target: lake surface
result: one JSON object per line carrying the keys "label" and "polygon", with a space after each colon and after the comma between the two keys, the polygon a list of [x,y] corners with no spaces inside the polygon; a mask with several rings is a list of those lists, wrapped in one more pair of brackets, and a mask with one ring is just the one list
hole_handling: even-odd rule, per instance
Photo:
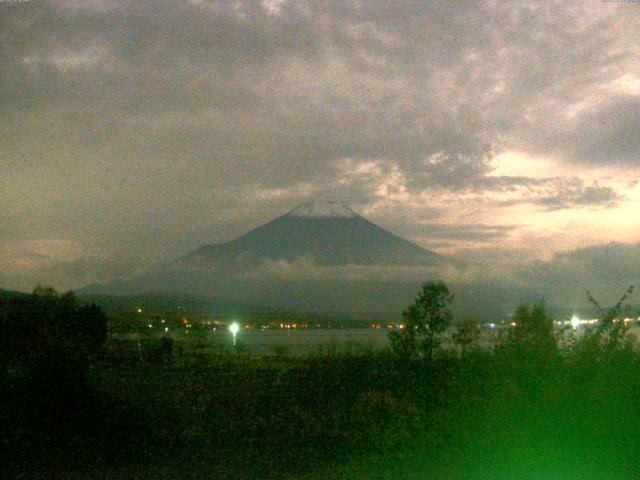
{"label": "lake surface", "polygon": [[[168,332],[176,341],[176,346],[186,352],[192,352],[216,354],[224,350],[244,352],[260,355],[271,355],[282,354],[300,356],[331,352],[356,353],[371,350],[378,350],[389,346],[389,330],[384,328],[380,329],[241,329],[236,336],[236,346],[234,347],[232,334],[227,329],[207,330]],[[113,339],[134,341],[144,338],[161,338],[168,334],[158,330],[143,334],[132,333],[111,335]],[[483,348],[491,348],[495,343],[497,331],[484,328],[479,343]],[[452,344],[450,336],[453,330],[449,330],[442,337],[444,348],[451,348]],[[632,326],[629,331],[630,335],[640,338],[640,327]],[[579,338],[582,332],[579,328],[576,333]]]}
{"label": "lake surface", "polygon": [[236,336],[235,348],[233,336],[226,328],[217,330],[204,330],[171,332],[156,331],[143,334],[133,333],[111,335],[114,340],[134,340],[148,338],[161,338],[168,335],[176,340],[176,346],[187,352],[196,351],[200,353],[219,353],[223,350],[245,352],[260,355],[286,354],[295,356],[331,352],[350,352],[355,353],[371,349],[375,350],[389,346],[388,329],[241,329]]}
{"label": "lake surface", "polygon": [[[278,329],[274,330],[243,330],[237,334],[237,344],[257,354],[268,355],[284,349],[288,354],[297,355],[305,355],[330,351],[355,353],[367,349],[380,349],[389,345],[387,329]],[[233,348],[233,336],[228,332],[213,332],[219,335],[220,340],[229,347]]]}
{"label": "lake surface", "polygon": [[[176,346],[186,352],[219,353],[223,350],[245,352],[260,355],[282,354],[300,356],[331,352],[348,353],[355,353],[372,350],[378,350],[389,346],[389,330],[385,328],[377,329],[354,329],[241,329],[236,336],[236,344],[234,348],[233,335],[227,329],[209,330],[169,332],[170,336],[176,340]],[[123,340],[136,340],[140,338],[161,338],[167,334],[162,331],[155,331],[148,334],[116,334],[111,338]],[[489,347],[493,342],[494,332],[486,332],[480,343]],[[443,337],[445,349],[449,344],[446,332]]]}

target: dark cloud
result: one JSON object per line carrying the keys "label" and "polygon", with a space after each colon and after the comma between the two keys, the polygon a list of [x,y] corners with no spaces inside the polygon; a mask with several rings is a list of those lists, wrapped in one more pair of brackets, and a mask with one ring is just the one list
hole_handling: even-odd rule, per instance
{"label": "dark cloud", "polygon": [[608,186],[601,186],[598,182],[588,183],[577,177],[536,178],[509,176],[498,176],[496,177],[486,177],[478,181],[475,187],[476,191],[513,192],[522,194],[517,198],[499,202],[503,205],[531,204],[539,206],[548,211],[586,207],[609,208],[614,207],[625,198],[623,194]]}
{"label": "dark cloud", "polygon": [[596,109],[581,116],[579,122],[574,129],[569,132],[564,140],[564,148],[571,152],[575,161],[600,165],[606,165],[612,163],[621,163],[636,166],[640,161],[640,98],[634,97],[617,97]]}
{"label": "dark cloud", "polygon": [[[512,148],[535,155],[557,155],[561,165],[633,166],[638,144],[638,98],[623,94],[583,108],[569,121],[564,113],[598,92],[633,61],[628,39],[638,13],[601,4],[461,2],[309,2],[290,0],[273,9],[258,1],[199,1],[119,0],[103,1],[43,0],[0,4],[0,128],[1,151],[0,202],[12,215],[12,227],[1,232],[0,241],[14,241],[17,233],[26,241],[61,239],[78,245],[79,256],[116,255],[122,250],[155,261],[174,257],[207,242],[227,240],[305,200],[320,197],[344,201],[388,225],[402,225],[422,215],[422,199],[431,195],[435,219],[446,214],[445,199],[456,201],[468,194],[481,195],[499,206],[531,203],[544,211],[588,206],[613,207],[624,200],[624,193],[603,179],[597,184],[568,169],[542,177],[493,175],[495,154]],[[498,240],[508,233],[463,227],[455,234],[470,241]],[[496,196],[511,193],[508,201]]]}
{"label": "dark cloud", "polygon": [[588,305],[586,292],[590,290],[603,305],[612,305],[626,290],[631,285],[638,286],[640,281],[640,243],[625,244],[621,243],[609,243],[558,253],[549,261],[537,261],[520,268],[516,277],[522,283],[545,292],[546,296],[557,304],[571,301],[576,305]]}
{"label": "dark cloud", "polygon": [[60,289],[76,289],[82,286],[94,283],[105,283],[116,279],[129,278],[143,274],[151,266],[144,259],[117,255],[108,257],[86,256],[76,259],[61,261],[46,255],[31,251],[22,252],[18,258],[18,269],[15,264],[8,267],[1,263],[2,273],[0,277],[0,288],[15,288],[25,291],[30,291],[36,284],[52,285]]}
{"label": "dark cloud", "polygon": [[559,182],[550,193],[532,199],[533,203],[543,206],[550,210],[555,210],[580,207],[586,206],[591,207],[611,207],[616,205],[620,201],[625,198],[613,189],[609,187],[600,186],[597,182],[591,185],[585,185],[582,181],[575,179],[570,179],[572,180]]}
{"label": "dark cloud", "polygon": [[[507,236],[512,232],[522,227],[518,225],[496,225],[474,224],[448,224],[428,223],[426,224],[417,224],[410,230],[416,237],[429,239],[429,245],[434,245],[431,239],[442,240],[456,240],[468,242],[479,242],[481,243],[494,242]],[[440,245],[447,245],[445,242]]]}

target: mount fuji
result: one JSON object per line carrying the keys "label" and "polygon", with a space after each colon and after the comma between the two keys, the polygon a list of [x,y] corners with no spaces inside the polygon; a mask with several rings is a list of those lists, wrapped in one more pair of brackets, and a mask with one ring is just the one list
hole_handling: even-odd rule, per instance
{"label": "mount fuji", "polygon": [[[347,313],[353,315],[397,316],[414,297],[421,282],[441,278],[448,271],[462,267],[460,262],[416,245],[374,224],[345,205],[334,202],[314,202],[304,204],[229,242],[204,246],[140,277],[114,281],[108,284],[87,286],[79,290],[79,294],[104,294],[127,295],[157,292],[203,295],[256,305],[302,311]],[[457,298],[454,306],[461,315],[502,315],[495,306],[505,298],[522,298],[526,294],[494,285],[466,284],[452,284],[452,289]]]}
{"label": "mount fuji", "polygon": [[304,204],[277,218],[227,243],[203,246],[185,257],[188,260],[199,260],[217,263],[229,263],[241,258],[245,262],[259,262],[265,260],[284,260],[291,261],[302,258],[309,259],[318,265],[327,266],[362,265],[414,265],[433,266],[449,262],[446,258],[416,245],[378,226],[357,214],[347,206],[336,202],[312,202]]}

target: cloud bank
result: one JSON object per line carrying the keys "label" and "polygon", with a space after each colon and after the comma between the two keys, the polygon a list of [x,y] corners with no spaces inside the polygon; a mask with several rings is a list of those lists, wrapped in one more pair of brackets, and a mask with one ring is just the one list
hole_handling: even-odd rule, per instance
{"label": "cloud bank", "polygon": [[633,4],[544,2],[443,2],[270,1],[44,0],[0,5],[0,136],[3,146],[0,156],[0,246],[4,287],[27,288],[36,280],[74,288],[90,280],[131,275],[151,264],[168,261],[204,244],[230,239],[310,199],[329,198],[345,202],[370,219],[422,245],[451,255],[491,247],[511,258],[535,258],[544,263],[560,251],[571,251],[617,240],[633,245],[640,240],[638,169],[640,112],[639,9]]}

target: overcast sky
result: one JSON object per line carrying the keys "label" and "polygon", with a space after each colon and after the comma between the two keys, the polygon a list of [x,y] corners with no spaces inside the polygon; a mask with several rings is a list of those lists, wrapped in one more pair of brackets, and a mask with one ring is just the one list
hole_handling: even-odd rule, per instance
{"label": "overcast sky", "polygon": [[226,241],[311,199],[331,199],[345,202],[362,215],[420,245],[445,254],[483,260],[490,270],[524,265],[531,282],[549,270],[618,275],[617,265],[633,277],[640,265],[640,3],[587,0],[574,2],[422,1],[188,1],[33,0],[0,4],[0,287],[30,290],[37,281],[67,288],[137,273],[150,265],[183,255],[203,244]]}

